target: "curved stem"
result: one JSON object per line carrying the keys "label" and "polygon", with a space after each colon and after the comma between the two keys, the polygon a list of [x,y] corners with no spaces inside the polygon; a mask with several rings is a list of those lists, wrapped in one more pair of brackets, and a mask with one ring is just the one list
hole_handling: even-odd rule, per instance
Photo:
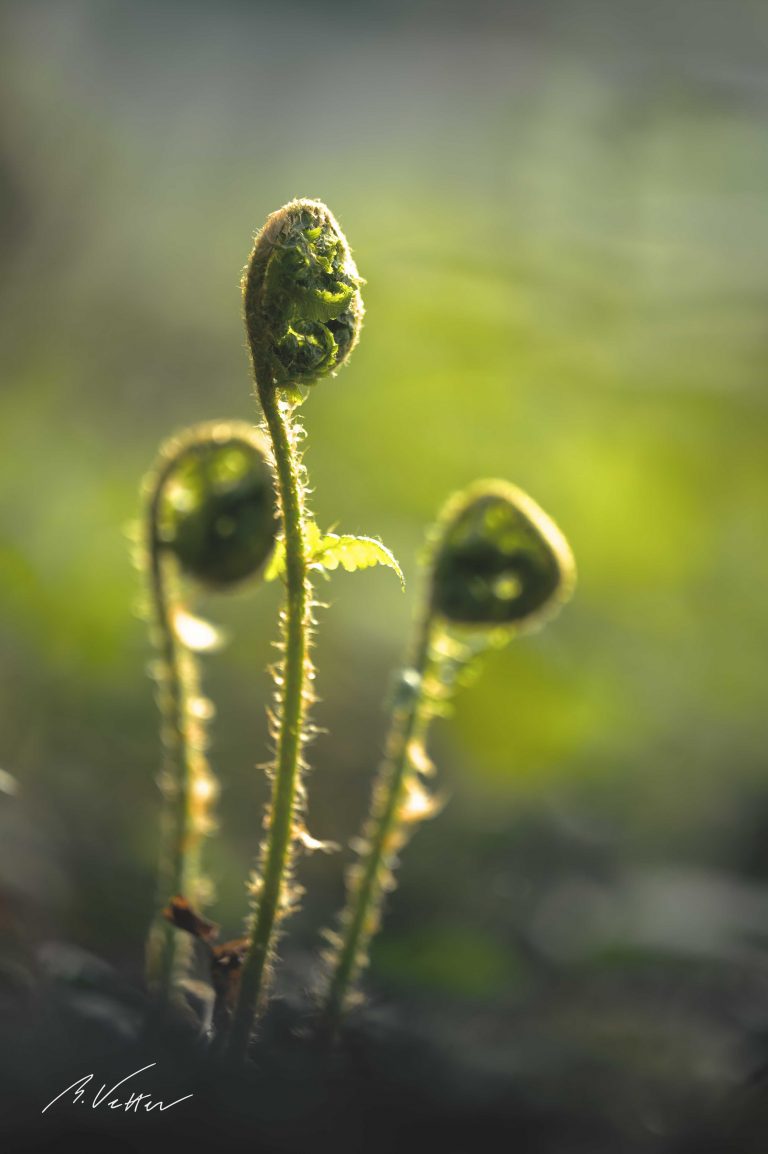
{"label": "curved stem", "polygon": [[364,849],[356,871],[350,874],[346,907],[342,914],[338,948],[333,957],[333,969],[327,990],[323,1016],[325,1028],[332,1034],[337,1030],[349,992],[368,952],[370,942],[378,927],[385,884],[402,841],[398,834],[398,817],[405,795],[409,762],[409,745],[418,734],[423,703],[422,683],[429,662],[432,631],[432,613],[428,606],[419,625],[412,660],[405,668],[418,674],[419,682],[407,704],[394,707],[383,760],[374,783],[370,816],[365,830]]}
{"label": "curved stem", "polygon": [[[176,463],[173,459],[168,461],[156,478],[148,511],[149,581],[159,648],[158,701],[162,722],[162,739],[165,751],[162,786],[168,805],[161,857],[158,903],[159,908],[173,895],[182,894],[196,902],[199,877],[199,838],[194,835],[193,792],[196,758],[188,730],[188,700],[196,694],[197,676],[195,663],[191,654],[184,653],[176,637],[172,617],[173,598],[169,592],[167,566],[158,537],[159,512],[165,484]],[[157,971],[158,993],[161,1001],[167,1000],[172,986],[173,975],[178,956],[178,938],[170,924],[163,922],[161,951]],[[155,959],[150,956],[148,963],[148,977],[154,978]]]}
{"label": "curved stem", "polygon": [[253,1021],[259,1006],[269,962],[275,927],[287,904],[287,889],[292,865],[295,811],[301,772],[301,751],[310,672],[309,639],[310,585],[305,551],[303,489],[289,407],[282,408],[267,369],[260,368],[253,357],[258,396],[273,446],[283,520],[285,549],[286,603],[284,614],[284,655],[277,740],[277,750],[267,837],[263,850],[257,905],[231,1029],[230,1054],[238,1060],[246,1057]]}

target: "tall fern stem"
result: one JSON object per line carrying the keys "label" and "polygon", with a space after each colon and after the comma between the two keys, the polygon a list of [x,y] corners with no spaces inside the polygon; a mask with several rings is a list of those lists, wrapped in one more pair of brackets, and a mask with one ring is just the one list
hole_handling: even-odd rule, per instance
{"label": "tall fern stem", "polygon": [[301,785],[302,747],[305,737],[305,714],[312,697],[311,683],[310,630],[311,589],[305,552],[304,529],[304,497],[300,463],[295,448],[295,430],[290,425],[291,406],[279,400],[275,390],[261,386],[257,375],[257,389],[267,429],[272,440],[284,530],[286,602],[283,614],[283,659],[281,663],[276,758],[266,840],[256,890],[258,901],[240,984],[240,992],[231,1030],[230,1049],[233,1058],[246,1056],[252,1025],[264,986],[275,925],[290,904],[290,885],[298,794]]}
{"label": "tall fern stem", "polygon": [[[163,549],[159,534],[160,512],[166,484],[176,465],[176,459],[169,459],[156,477],[147,516],[147,543],[149,588],[154,617],[153,624],[158,652],[154,668],[157,682],[157,700],[161,718],[161,736],[165,754],[160,783],[165,800],[159,873],[158,910],[173,894],[185,894],[194,904],[200,904],[205,887],[200,870],[200,846],[202,829],[195,797],[195,784],[209,779],[202,749],[202,735],[195,741],[191,725],[193,703],[200,700],[199,673],[196,657],[179,643],[173,618],[178,602],[177,575],[172,572],[176,562]],[[151,947],[148,956],[148,979],[154,984],[160,1001],[166,1001],[172,988],[174,975],[190,948],[166,921],[159,926],[160,942],[157,954]]]}
{"label": "tall fern stem", "polygon": [[[245,423],[216,421],[198,425],[163,444],[158,462],[145,481],[144,541],[138,558],[144,570],[157,658],[154,663],[164,756],[160,785],[164,799],[157,909],[158,915],[173,897],[182,897],[198,909],[209,900],[211,887],[201,868],[202,840],[214,830],[212,807],[219,789],[207,758],[206,724],[214,708],[201,694],[197,650],[216,643],[214,627],[186,613],[184,581],[220,591],[259,574],[273,551],[277,529],[274,487],[265,438]],[[167,920],[158,917],[150,933],[146,976],[164,1004],[189,952],[189,937],[177,934]]]}
{"label": "tall fern stem", "polygon": [[302,750],[309,733],[307,714],[313,696],[310,652],[312,595],[309,573],[304,471],[298,447],[303,430],[294,417],[303,391],[345,363],[358,338],[363,310],[359,277],[344,235],[327,207],[317,200],[295,200],[271,215],[256,240],[243,276],[244,316],[257,395],[271,444],[282,518],[284,558],[285,606],[282,616],[282,660],[276,674],[277,715],[273,723],[276,746],[270,805],[265,820],[266,833],[261,848],[258,875],[251,888],[255,906],[249,927],[249,939],[229,1041],[229,1055],[239,1061],[247,1055],[254,1020],[263,1005],[278,927],[297,902],[300,891],[292,879],[296,846],[305,831]]}

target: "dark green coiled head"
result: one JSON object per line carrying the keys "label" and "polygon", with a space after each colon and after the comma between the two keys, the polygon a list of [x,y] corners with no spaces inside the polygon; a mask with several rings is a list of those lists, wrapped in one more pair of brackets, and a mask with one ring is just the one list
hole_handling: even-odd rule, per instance
{"label": "dark green coiled head", "polygon": [[439,517],[432,544],[431,610],[452,624],[482,629],[505,628],[518,631],[552,615],[571,595],[575,582],[575,565],[571,549],[559,529],[531,498],[511,484],[501,481],[479,482],[450,499]]}
{"label": "dark green coiled head", "polygon": [[347,242],[335,218],[321,201],[295,200],[269,216],[257,238],[243,277],[245,319],[258,379],[282,387],[310,385],[339,368],[347,359],[358,339],[363,313],[360,279]]}
{"label": "dark green coiled head", "polygon": [[158,544],[176,557],[183,572],[210,588],[225,588],[259,574],[272,552],[278,527],[275,491],[266,443],[260,431],[244,423],[216,422],[200,425],[166,443],[161,452],[159,471],[164,477],[160,488],[155,530]]}

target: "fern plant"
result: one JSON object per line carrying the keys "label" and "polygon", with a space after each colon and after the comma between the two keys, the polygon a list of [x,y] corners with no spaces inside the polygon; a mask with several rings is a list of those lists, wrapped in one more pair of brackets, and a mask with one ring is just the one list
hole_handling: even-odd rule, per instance
{"label": "fern plant", "polygon": [[375,540],[323,534],[307,515],[307,476],[301,459],[302,426],[297,413],[310,387],[329,374],[334,374],[348,359],[358,339],[363,313],[361,280],[342,231],[330,211],[319,200],[294,200],[270,216],[257,237],[243,277],[244,314],[256,392],[272,449],[282,522],[282,541],[269,575],[283,578],[286,594],[282,616],[281,660],[275,672],[276,707],[272,723],[276,758],[270,769],[272,789],[258,867],[250,888],[254,907],[229,1044],[230,1055],[238,1059],[247,1053],[253,1022],[262,1002],[279,924],[295,907],[301,893],[293,877],[297,846],[319,847],[306,830],[303,750],[313,730],[308,715],[314,697],[311,652],[314,603],[311,579],[312,569],[343,567],[352,569],[382,562],[399,570],[391,554]]}
{"label": "fern plant", "polygon": [[[158,909],[176,895],[183,895],[198,907],[207,904],[212,893],[201,863],[202,840],[216,827],[213,809],[219,788],[207,757],[206,725],[214,710],[210,701],[202,695],[197,653],[215,647],[218,637],[213,627],[188,611],[189,590],[201,587],[221,592],[262,573],[274,548],[277,529],[276,502],[267,444],[261,433],[246,423],[217,421],[198,425],[165,442],[144,484],[143,546],[138,558],[145,573],[152,636],[158,655],[153,665],[165,758],[160,780],[164,806]],[[148,976],[164,1000],[171,990],[175,971],[181,970],[185,951],[167,920],[154,925],[148,951]]]}
{"label": "fern plant", "polygon": [[568,543],[553,521],[521,490],[503,481],[482,481],[455,495],[445,505],[430,536],[427,551],[425,593],[405,667],[400,674],[384,756],[374,784],[369,814],[357,842],[358,859],[347,872],[347,897],[337,931],[325,932],[331,948],[324,955],[328,973],[324,994],[323,1029],[333,1034],[355,995],[356,980],[367,963],[371,940],[380,926],[384,896],[394,888],[397,857],[417,823],[437,813],[440,804],[428,787],[434,768],[425,749],[430,720],[445,713],[458,686],[476,669],[479,656],[489,646],[498,646],[551,617],[571,595],[575,581],[575,563]]}
{"label": "fern plant", "polygon": [[[302,896],[294,875],[298,849],[328,848],[307,832],[303,750],[312,735],[314,573],[384,564],[403,576],[393,555],[377,539],[323,532],[309,515],[299,412],[313,385],[345,364],[358,339],[363,312],[358,271],[337,221],[320,201],[296,200],[271,215],[256,239],[242,279],[244,312],[262,431],[240,423],[210,422],[166,443],[147,482],[144,562],[151,599],[166,762],[161,785],[166,799],[165,855],[161,874],[162,938],[150,955],[150,974],[167,997],[181,961],[177,928],[207,945],[218,1009],[213,1018],[229,1057],[238,1061],[247,1054],[254,1022],[265,1001],[280,925]],[[425,592],[406,664],[399,677],[384,757],[374,784],[370,812],[357,846],[358,860],[347,873],[347,900],[328,952],[323,1022],[334,1032],[351,1000],[381,918],[384,895],[394,887],[397,856],[416,824],[440,809],[427,780],[434,771],[425,747],[432,718],[446,712],[457,687],[475,670],[481,653],[550,617],[571,595],[576,574],[570,547],[556,526],[528,496],[504,481],[483,481],[452,497],[443,509],[428,539]],[[211,894],[201,863],[201,840],[212,828],[217,785],[207,760],[205,726],[212,707],[201,694],[196,652],[212,643],[213,629],[189,613],[184,592],[190,582],[223,589],[256,573],[285,585],[271,730],[276,752],[268,771],[272,785],[256,872],[249,885],[252,903],[246,937],[215,946],[217,927],[199,913]]]}

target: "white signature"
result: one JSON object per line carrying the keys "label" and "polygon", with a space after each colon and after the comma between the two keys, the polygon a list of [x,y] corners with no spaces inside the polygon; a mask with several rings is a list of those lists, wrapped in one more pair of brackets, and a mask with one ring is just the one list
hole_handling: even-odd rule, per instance
{"label": "white signature", "polygon": [[[154,1101],[149,1093],[132,1091],[127,1099],[123,1100],[113,1096],[117,1090],[132,1078],[154,1067],[157,1063],[151,1063],[124,1077],[110,1088],[103,1084],[90,1103],[92,1110],[104,1105],[113,1110],[122,1109],[127,1113],[131,1111],[135,1113],[142,1109],[148,1112],[157,1109],[162,1112],[194,1096],[190,1093],[167,1104],[160,1100]],[[94,1074],[87,1074],[70,1085],[49,1102],[40,1113],[44,1113],[58,1101],[68,1095],[72,1095],[71,1105],[79,1101],[86,1105],[85,1089],[93,1078]],[[124,1098],[125,1092],[120,1097]]]}

